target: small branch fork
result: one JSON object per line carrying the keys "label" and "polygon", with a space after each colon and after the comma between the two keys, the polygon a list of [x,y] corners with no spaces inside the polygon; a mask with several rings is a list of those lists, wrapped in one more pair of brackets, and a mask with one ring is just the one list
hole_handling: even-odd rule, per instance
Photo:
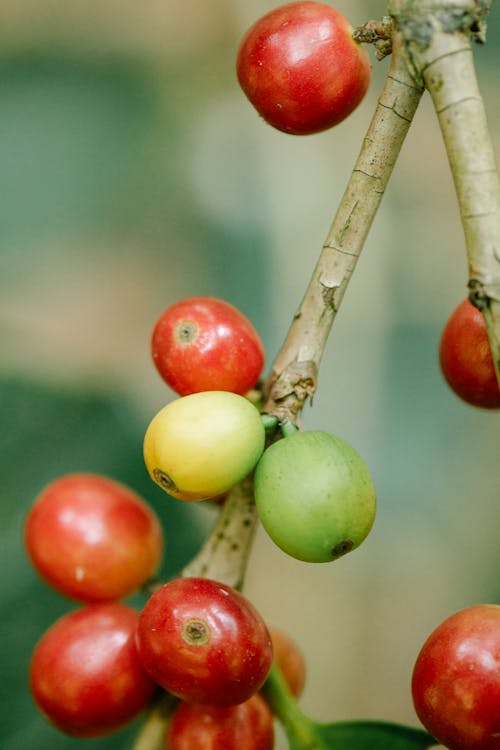
{"label": "small branch fork", "polygon": [[358,39],[379,40],[379,51],[387,49],[390,26],[392,30],[392,62],[384,88],[358,158],[301,305],[294,318],[283,347],[277,357],[264,390],[264,412],[296,422],[307,399],[313,396],[317,386],[317,374],[329,332],[360,254],[424,89],[429,89],[438,115],[458,196],[468,255],[470,299],[483,313],[500,384],[500,193],[498,177],[482,99],[478,91],[470,40],[485,41],[485,19],[490,5],[487,0],[395,0],[389,3],[389,15],[380,22],[370,22],[354,33]]}
{"label": "small branch fork", "polygon": [[[482,100],[478,90],[471,50],[471,38],[484,43],[489,0],[391,0],[388,7],[388,15],[379,22],[370,22],[353,33],[357,40],[372,43],[380,59],[392,50],[391,65],[372,120],[363,142],[361,150],[301,303],[295,315],[282,348],[276,357],[269,377],[262,387],[262,413],[276,417],[280,423],[296,424],[306,402],[315,393],[319,368],[329,333],[356,265],[424,90],[429,90],[438,116],[457,192],[467,249],[470,299],[483,313],[500,384],[500,186]],[[199,553],[182,571],[182,575],[210,577],[237,588],[242,587],[257,520],[253,494],[253,480],[251,476],[228,493],[215,527]],[[166,726],[173,706],[172,697],[165,695],[153,709],[136,739],[132,750],[159,750],[164,747]],[[268,434],[270,442],[279,436],[276,429]]]}
{"label": "small branch fork", "polygon": [[[424,90],[429,89],[437,110],[456,186],[466,239],[470,273],[469,287],[471,299],[485,316],[496,363],[500,362],[500,188],[482,100],[477,87],[470,45],[471,37],[484,42],[488,0],[393,0],[389,4],[389,15],[380,22],[369,22],[354,33],[355,37],[391,43],[392,59],[388,75],[357,160],[300,306],[295,315],[284,343],[274,362],[270,376],[262,387],[262,412],[283,424],[296,424],[306,402],[315,392],[320,364],[330,330],[354,270]],[[257,520],[253,497],[253,480],[251,476],[229,492],[216,525],[202,549],[183,571],[182,575],[211,577],[241,589]],[[270,432],[269,441],[279,436]]]}

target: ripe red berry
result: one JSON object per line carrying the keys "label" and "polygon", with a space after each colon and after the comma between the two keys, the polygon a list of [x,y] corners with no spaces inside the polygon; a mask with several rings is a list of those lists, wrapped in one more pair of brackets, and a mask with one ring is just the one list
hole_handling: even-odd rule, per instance
{"label": "ripe red berry", "polygon": [[262,17],[248,30],[241,43],[237,58],[237,74],[240,85],[247,97],[259,113],[269,124],[282,131],[297,135],[312,134],[326,129],[342,121],[359,105],[370,83],[371,69],[367,51],[352,38],[353,28],[342,14],[327,4],[305,0],[287,4],[271,11]]}
{"label": "ripe red berry", "polygon": [[136,590],[156,571],[162,555],[163,537],[161,526],[153,510],[133,491],[121,484],[103,476],[83,473],[63,476],[50,483],[38,496],[27,517],[25,528],[25,544],[33,565],[46,581],[63,594],[80,601],[93,602],[122,598]]}
{"label": "ripe red berry", "polygon": [[466,298],[457,307],[447,322],[442,334],[439,351],[439,359],[442,372],[451,389],[464,401],[474,406],[490,409],[500,409],[500,391],[496,377],[492,355],[483,314]]}
{"label": "ripe red berry", "polygon": [[161,376],[170,387],[181,396],[203,391],[214,390],[230,391],[242,395],[255,386],[262,372],[264,361],[264,350],[260,337],[251,323],[241,312],[227,302],[209,297],[193,297],[177,302],[166,309],[155,324],[151,344],[153,360]]}
{"label": "ripe red berry", "polygon": [[500,605],[477,605],[462,610],[449,617],[436,628],[423,645],[415,663],[412,679],[412,695],[416,712],[426,729],[440,742],[451,750],[500,750]]}
{"label": "ripe red berry", "polygon": [[268,631],[260,615],[249,601],[234,589],[223,584],[205,578],[179,578],[168,583],[153,594],[140,615],[137,640],[140,657],[146,669],[154,680],[168,691],[188,702],[221,705],[230,705],[243,702],[260,689],[268,674],[272,661],[272,646]]}
{"label": "ripe red berry", "polygon": [[244,702],[233,706],[221,706],[181,703],[172,715],[168,733],[166,750],[272,750],[274,743],[273,716],[264,700],[256,694]]}
{"label": "ripe red berry", "polygon": [[138,613],[118,602],[87,605],[60,618],[46,631],[35,648],[31,661],[30,678],[31,691],[37,706],[47,719],[63,732],[76,737],[94,737],[108,734],[121,728],[133,719],[151,702],[156,686],[144,669],[138,655],[135,640]]}

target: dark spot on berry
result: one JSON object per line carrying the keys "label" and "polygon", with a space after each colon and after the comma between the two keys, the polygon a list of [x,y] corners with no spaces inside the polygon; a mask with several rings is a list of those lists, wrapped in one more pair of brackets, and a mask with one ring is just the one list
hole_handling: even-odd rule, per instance
{"label": "dark spot on berry", "polygon": [[347,539],[340,542],[332,548],[331,553],[332,559],[342,556],[350,551],[354,548],[354,544],[352,540]]}

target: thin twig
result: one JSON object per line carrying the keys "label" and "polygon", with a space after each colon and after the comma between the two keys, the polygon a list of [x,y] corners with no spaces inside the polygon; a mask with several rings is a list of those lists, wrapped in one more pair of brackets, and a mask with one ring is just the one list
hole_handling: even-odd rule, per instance
{"label": "thin twig", "polygon": [[[500,183],[483,100],[479,90],[471,47],[471,36],[484,27],[488,3],[471,0],[448,0],[438,16],[415,3],[412,15],[406,10],[401,20],[403,34],[408,24],[406,45],[414,68],[422,78],[432,98],[441,129],[455,185],[467,249],[470,300],[484,315],[498,380],[500,385]],[[417,43],[411,33],[417,18],[428,30],[427,38]]]}
{"label": "thin twig", "polygon": [[355,267],[423,92],[423,85],[414,79],[410,71],[401,34],[395,33],[393,39],[393,56],[388,76],[358,158],[302,302],[295,316],[282,349],[274,361],[272,372],[265,388],[266,398],[263,411],[277,416],[282,420],[296,421],[308,397],[312,396],[316,388],[319,367],[330,330]]}

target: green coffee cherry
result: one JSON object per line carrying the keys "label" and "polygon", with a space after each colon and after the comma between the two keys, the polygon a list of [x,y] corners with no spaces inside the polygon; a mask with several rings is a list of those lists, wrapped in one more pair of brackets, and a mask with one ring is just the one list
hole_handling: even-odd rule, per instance
{"label": "green coffee cherry", "polygon": [[272,540],[284,551],[293,557],[308,562],[326,562],[334,560],[359,546],[369,533],[374,521],[376,505],[375,489],[365,462],[348,442],[327,432],[315,430],[295,433],[271,445],[264,453],[258,463],[255,474],[255,499],[260,520]]}

